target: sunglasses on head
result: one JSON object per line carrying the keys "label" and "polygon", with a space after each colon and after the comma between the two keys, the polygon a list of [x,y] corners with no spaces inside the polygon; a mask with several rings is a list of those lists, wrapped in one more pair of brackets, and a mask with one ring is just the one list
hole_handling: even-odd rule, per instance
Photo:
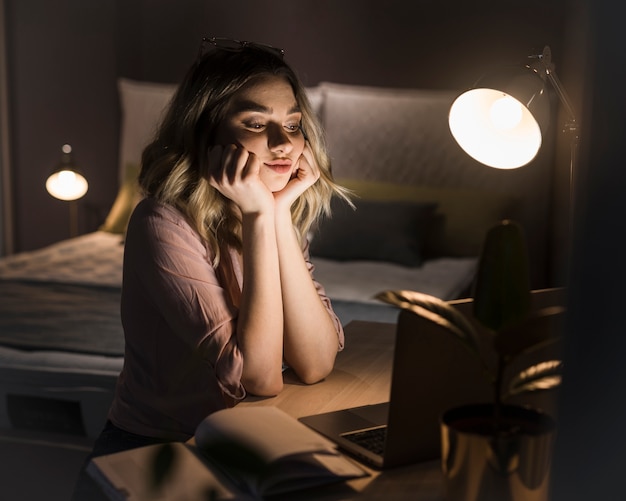
{"label": "sunglasses on head", "polygon": [[211,50],[220,49],[218,50],[235,51],[239,51],[249,47],[264,50],[282,58],[284,57],[284,51],[285,50],[268,45],[247,41],[243,41],[232,39],[216,37],[203,37],[198,57],[202,57]]}

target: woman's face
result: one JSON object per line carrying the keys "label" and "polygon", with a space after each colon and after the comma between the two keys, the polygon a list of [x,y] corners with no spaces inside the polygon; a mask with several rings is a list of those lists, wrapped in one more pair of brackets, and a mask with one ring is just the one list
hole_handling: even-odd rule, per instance
{"label": "woman's face", "polygon": [[217,144],[237,144],[255,155],[261,163],[260,178],[273,193],[282,190],[294,174],[296,166],[305,146],[305,140],[300,127],[301,113],[290,84],[285,78],[272,75],[266,75],[255,79],[235,94],[232,99],[217,137]]}

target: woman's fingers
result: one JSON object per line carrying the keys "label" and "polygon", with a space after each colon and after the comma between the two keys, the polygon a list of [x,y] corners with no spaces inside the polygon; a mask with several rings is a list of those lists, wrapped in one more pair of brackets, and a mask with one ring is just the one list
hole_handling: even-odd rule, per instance
{"label": "woman's fingers", "polygon": [[219,184],[231,184],[235,182],[240,168],[240,161],[242,157],[241,153],[246,151],[241,149],[238,153],[236,145],[228,145],[226,146],[216,145],[210,148],[208,155],[209,170],[211,182],[215,181]]}
{"label": "woman's fingers", "polygon": [[309,186],[315,183],[320,176],[320,171],[312,152],[308,143],[307,142],[299,161],[296,173],[297,178],[302,181],[308,183]]}
{"label": "woman's fingers", "polygon": [[256,156],[243,148],[233,145],[227,146],[215,146],[210,149],[208,159],[210,176],[209,183],[221,193],[237,204],[243,212],[261,210],[272,205],[271,193],[261,180],[259,175],[260,164]]}
{"label": "woman's fingers", "polygon": [[230,185],[234,184],[240,179],[246,175],[245,169],[250,156],[247,151],[234,145],[221,146],[221,144],[211,147],[208,154],[209,174],[209,181],[215,187],[222,185]]}
{"label": "woman's fingers", "polygon": [[319,167],[316,162],[310,147],[309,143],[307,142],[304,149],[300,159],[299,168],[304,171],[303,173],[308,177],[312,178],[312,185],[320,176]]}

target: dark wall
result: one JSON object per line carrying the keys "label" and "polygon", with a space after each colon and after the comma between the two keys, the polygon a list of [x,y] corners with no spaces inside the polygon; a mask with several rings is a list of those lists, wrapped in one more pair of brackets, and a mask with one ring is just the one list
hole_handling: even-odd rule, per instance
{"label": "dark wall", "polygon": [[54,199],[46,193],[44,183],[49,173],[60,159],[60,147],[67,142],[74,146],[77,160],[84,170],[90,183],[90,192],[80,203],[96,206],[110,205],[117,180],[111,168],[116,159],[117,117],[114,81],[116,69],[115,31],[115,9],[113,3],[100,0],[86,2],[67,0],[51,2],[35,0],[6,1],[8,39],[11,128],[16,250],[30,249],[67,237],[69,230],[69,204]]}
{"label": "dark wall", "polygon": [[567,1],[467,1],[345,0],[239,0],[233,1],[179,0],[7,0],[8,48],[9,52],[16,235],[16,250],[28,250],[68,237],[68,204],[51,198],[44,189],[45,178],[59,159],[60,146],[69,141],[91,185],[88,194],[80,201],[81,231],[95,230],[114,199],[117,187],[117,142],[119,113],[115,82],[117,76],[166,82],[178,81],[195,56],[203,34],[259,41],[285,48],[287,59],[295,66],[307,86],[323,81],[386,86],[459,89],[469,87],[485,68],[524,61],[525,56],[550,44],[555,61],[567,60],[564,41],[568,27]]}
{"label": "dark wall", "polygon": [[460,2],[390,0],[385,2],[370,0],[297,0],[240,0],[236,2],[204,2],[196,0],[168,1],[134,0],[131,16],[125,17],[122,45],[129,48],[120,64],[121,73],[146,79],[167,80],[181,75],[195,55],[203,34],[258,41],[285,48],[287,57],[296,67],[306,84],[314,84],[322,80],[396,86],[463,88],[477,76],[477,68],[487,65],[516,62],[523,59],[530,50],[550,44],[557,53],[561,51],[564,17],[558,2],[520,1]]}

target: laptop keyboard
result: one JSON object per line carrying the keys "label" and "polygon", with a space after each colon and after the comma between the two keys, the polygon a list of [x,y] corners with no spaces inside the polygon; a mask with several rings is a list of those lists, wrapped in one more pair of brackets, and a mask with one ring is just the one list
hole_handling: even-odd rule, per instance
{"label": "laptop keyboard", "polygon": [[344,438],[364,448],[369,451],[379,455],[383,455],[387,426],[378,427],[346,433],[341,435]]}

